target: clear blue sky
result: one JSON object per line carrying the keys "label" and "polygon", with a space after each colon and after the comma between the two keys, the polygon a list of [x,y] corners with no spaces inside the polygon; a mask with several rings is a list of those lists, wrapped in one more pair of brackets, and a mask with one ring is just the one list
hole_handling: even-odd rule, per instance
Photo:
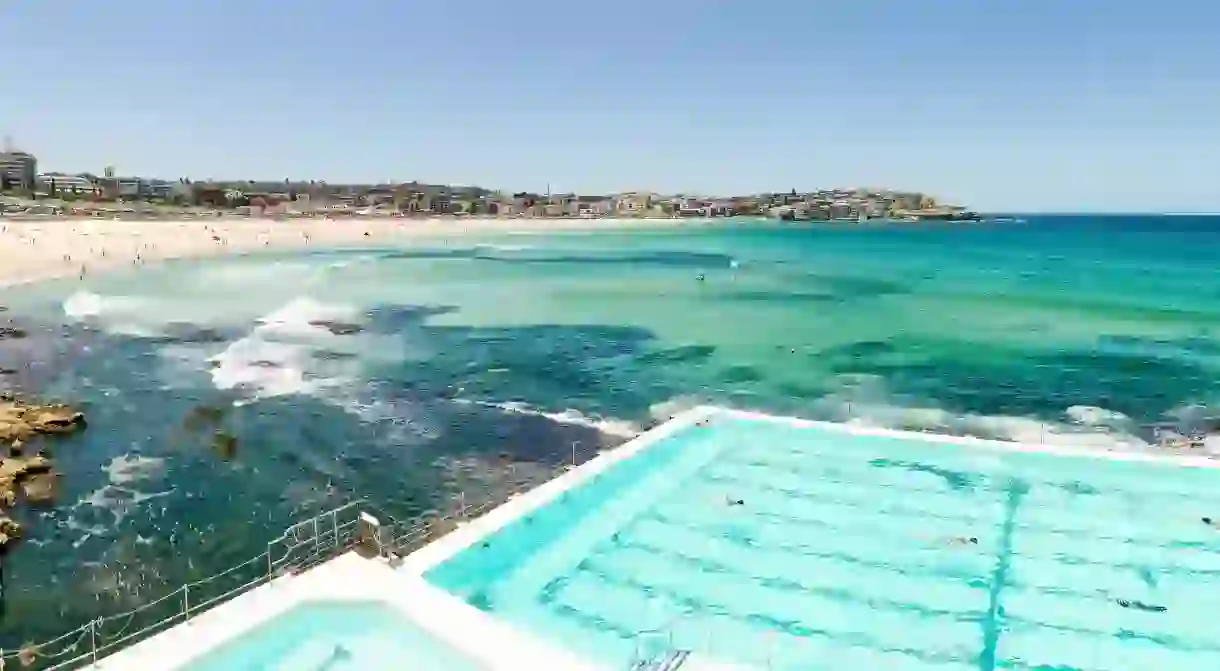
{"label": "clear blue sky", "polygon": [[1101,0],[622,0],[611,3],[574,0],[258,0],[57,2],[8,0],[0,11],[0,132],[40,157],[42,170],[97,171],[112,163],[121,173],[160,177],[433,181],[512,189],[600,191],[639,189],[725,193],[859,184],[921,189],[990,210],[1220,210],[1220,2]]}

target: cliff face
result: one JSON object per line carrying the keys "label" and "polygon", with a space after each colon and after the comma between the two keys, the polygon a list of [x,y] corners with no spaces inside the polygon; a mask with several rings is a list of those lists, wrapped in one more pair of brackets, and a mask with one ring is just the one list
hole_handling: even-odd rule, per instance
{"label": "cliff face", "polygon": [[27,444],[41,436],[72,433],[86,427],[83,414],[69,407],[61,405],[42,405],[26,403],[9,394],[0,393],[0,447],[4,452],[0,459],[0,556],[10,549],[10,545],[21,536],[21,526],[1,511],[16,505],[19,499],[34,504],[48,502],[53,498],[58,477],[50,458]]}

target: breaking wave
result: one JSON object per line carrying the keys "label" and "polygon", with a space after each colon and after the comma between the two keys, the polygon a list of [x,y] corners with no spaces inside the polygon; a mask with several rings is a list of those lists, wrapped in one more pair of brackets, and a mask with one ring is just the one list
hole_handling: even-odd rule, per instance
{"label": "breaking wave", "polygon": [[350,378],[344,376],[324,375],[316,370],[311,370],[312,354],[320,345],[340,337],[319,323],[349,320],[357,318],[357,311],[351,307],[320,303],[304,296],[295,299],[257,320],[258,325],[246,336],[230,344],[221,352],[210,359],[212,384],[220,390],[245,390],[260,398],[314,392],[341,384]]}
{"label": "breaking wave", "polygon": [[532,407],[521,402],[491,402],[466,399],[454,399],[455,403],[474,405],[497,409],[507,413],[542,417],[560,424],[583,426],[594,429],[605,435],[629,439],[639,435],[643,428],[632,422],[619,419],[590,416],[573,409],[566,409],[560,412],[551,412]]}

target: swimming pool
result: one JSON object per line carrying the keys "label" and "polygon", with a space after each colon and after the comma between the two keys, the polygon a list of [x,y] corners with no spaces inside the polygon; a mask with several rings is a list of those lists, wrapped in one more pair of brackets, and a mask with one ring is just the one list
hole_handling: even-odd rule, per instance
{"label": "swimming pool", "polygon": [[448,671],[476,671],[482,668],[417,627],[390,606],[374,602],[317,601],[299,605],[184,667],[179,671],[353,671],[357,669],[377,671],[398,671],[402,669]]}
{"label": "swimming pool", "polygon": [[715,661],[777,669],[992,670],[1220,669],[1220,644],[1210,615],[1220,606],[1220,531],[1199,522],[1205,514],[1220,518],[1220,469],[1011,451],[902,437],[866,435],[784,421],[717,416],[708,427],[686,427],[623,460],[427,571],[425,579],[496,617],[615,668],[625,668],[646,629],[662,632],[649,637]]}

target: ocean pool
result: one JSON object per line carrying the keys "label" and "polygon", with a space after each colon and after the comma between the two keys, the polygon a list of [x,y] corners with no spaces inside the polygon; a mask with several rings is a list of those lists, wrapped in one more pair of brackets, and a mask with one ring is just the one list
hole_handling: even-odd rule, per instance
{"label": "ocean pool", "polygon": [[425,573],[430,582],[521,629],[617,669],[646,647],[662,644],[693,652],[692,658],[771,669],[1046,669],[1091,671],[1220,668],[1220,648],[1209,616],[1220,603],[1220,531],[1201,522],[1203,516],[1220,517],[1220,470],[1165,463],[1016,451],[916,438],[859,434],[822,426],[717,414],[707,426],[691,426],[659,440],[463,550]]}
{"label": "ocean pool", "polygon": [[183,667],[179,671],[393,671],[409,668],[424,671],[477,671],[483,668],[416,626],[391,606],[374,602],[316,601],[299,605]]}

